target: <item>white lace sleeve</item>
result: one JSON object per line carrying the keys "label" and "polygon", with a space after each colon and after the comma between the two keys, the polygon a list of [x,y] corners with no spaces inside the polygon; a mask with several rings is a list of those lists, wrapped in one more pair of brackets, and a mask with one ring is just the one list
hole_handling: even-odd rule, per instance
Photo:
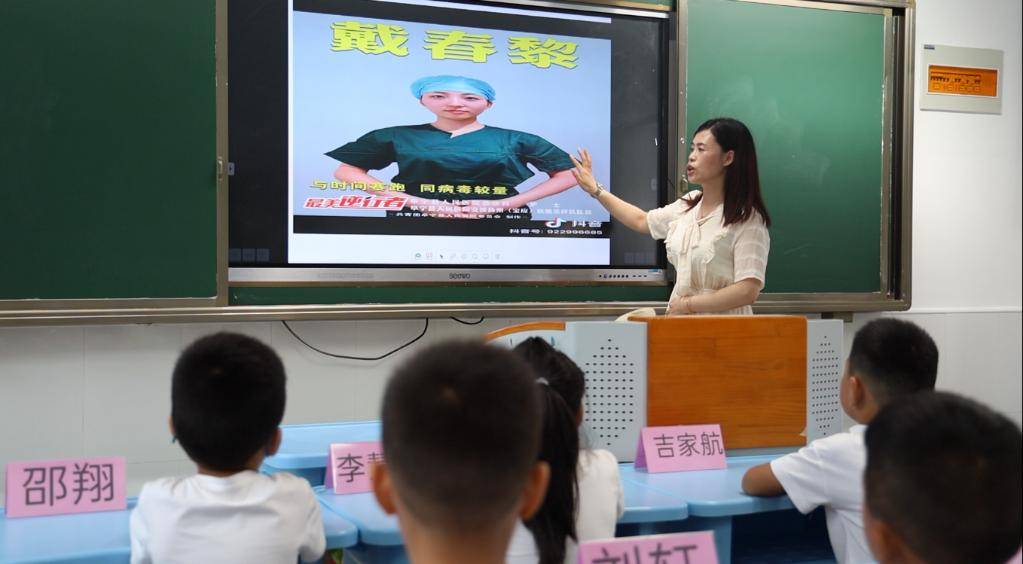
{"label": "white lace sleeve", "polygon": [[742,224],[738,229],[734,242],[734,281],[738,282],[744,279],[755,279],[759,281],[762,288],[766,280],[765,276],[770,246],[770,236],[768,230],[759,215]]}
{"label": "white lace sleeve", "polygon": [[653,238],[659,240],[665,239],[670,228],[673,222],[677,220],[689,209],[688,205],[682,200],[687,200],[701,193],[698,191],[690,191],[671,204],[647,212],[647,222],[650,233]]}

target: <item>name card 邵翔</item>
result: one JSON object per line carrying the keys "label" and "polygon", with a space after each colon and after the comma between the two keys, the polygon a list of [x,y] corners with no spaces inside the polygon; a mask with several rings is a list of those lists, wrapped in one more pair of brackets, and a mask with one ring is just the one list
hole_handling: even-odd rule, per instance
{"label": "name card \u90b5\u7fd4", "polygon": [[342,443],[331,444],[329,451],[329,464],[324,486],[332,489],[337,494],[363,493],[371,490],[371,485],[369,469],[373,464],[383,462],[382,446],[379,441],[366,442]]}
{"label": "name card \u90b5\u7fd4", "polygon": [[126,510],[126,470],[124,457],[93,457],[37,461],[15,462],[6,464],[5,512],[7,517],[23,517],[117,510]]}
{"label": "name card \u90b5\u7fd4", "polygon": [[709,424],[705,425],[687,425],[652,427],[642,428],[635,464],[635,469],[644,469],[650,473],[716,469],[726,469],[724,444],[719,424]]}
{"label": "name card \u90b5\u7fd4", "polygon": [[665,564],[669,563],[690,564],[717,564],[718,560],[712,532],[708,531],[617,538],[580,542],[578,564]]}

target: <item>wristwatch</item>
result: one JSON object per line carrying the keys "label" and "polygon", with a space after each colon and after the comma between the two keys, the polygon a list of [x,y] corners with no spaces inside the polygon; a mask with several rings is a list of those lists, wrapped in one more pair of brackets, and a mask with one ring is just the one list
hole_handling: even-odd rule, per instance
{"label": "wristwatch", "polygon": [[606,192],[606,186],[598,181],[596,184],[597,188],[594,192],[590,194],[594,199],[598,199],[601,193]]}

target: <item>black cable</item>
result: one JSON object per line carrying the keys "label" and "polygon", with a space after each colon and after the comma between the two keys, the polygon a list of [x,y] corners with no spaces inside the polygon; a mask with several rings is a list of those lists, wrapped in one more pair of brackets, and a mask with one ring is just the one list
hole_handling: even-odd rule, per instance
{"label": "black cable", "polygon": [[330,357],[349,360],[368,361],[375,361],[383,359],[413,344],[419,340],[426,334],[429,327],[429,318],[424,318],[424,326],[420,334],[406,343],[384,354],[374,357],[362,357],[336,354],[325,351],[310,344],[300,337],[290,326],[286,321],[281,321],[285,328],[299,341],[307,347],[319,353]]}
{"label": "black cable", "polygon": [[486,318],[483,316],[477,321],[465,321],[453,316],[449,318],[459,323],[464,325],[468,325],[472,326],[481,324]]}

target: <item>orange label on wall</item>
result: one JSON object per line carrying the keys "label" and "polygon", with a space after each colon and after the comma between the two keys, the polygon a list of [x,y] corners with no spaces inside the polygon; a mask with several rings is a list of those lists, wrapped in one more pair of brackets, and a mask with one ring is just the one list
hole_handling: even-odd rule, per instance
{"label": "orange label on wall", "polygon": [[993,69],[931,65],[928,68],[928,93],[997,97],[998,70]]}

